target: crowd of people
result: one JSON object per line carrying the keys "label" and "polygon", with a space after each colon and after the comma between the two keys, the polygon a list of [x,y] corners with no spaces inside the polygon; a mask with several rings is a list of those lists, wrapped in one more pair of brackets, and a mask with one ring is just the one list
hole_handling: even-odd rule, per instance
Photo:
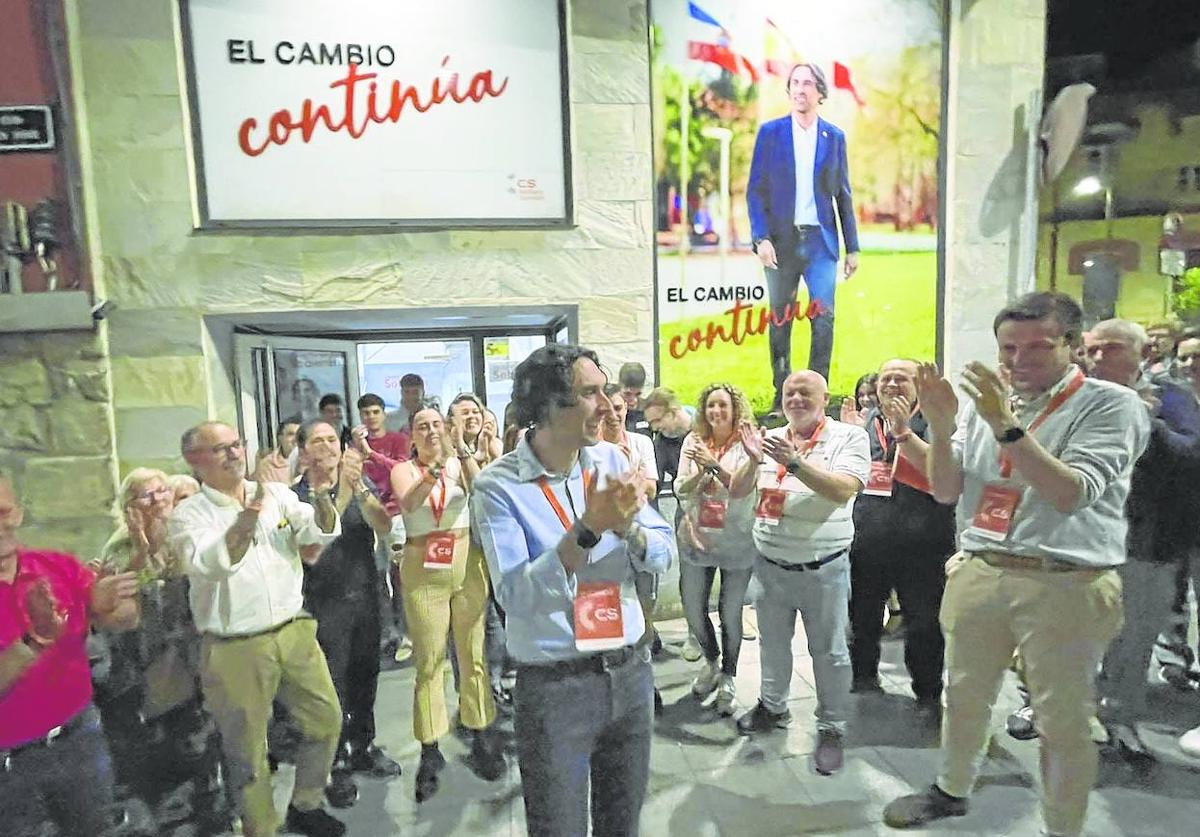
{"label": "crowd of people", "polygon": [[[374,740],[381,649],[412,662],[416,800],[437,795],[446,761],[439,747],[455,721],[471,739],[470,769],[490,781],[508,769],[496,719],[511,713],[530,835],[635,834],[647,786],[654,715],[663,711],[650,664],[661,644],[652,622],[661,575],[678,559],[680,594],[697,664],[691,691],[748,736],[788,727],[796,614],[802,621],[816,681],[814,770],[838,774],[856,695],[877,694],[885,608],[894,596],[904,621],[904,657],[915,697],[914,722],[941,731],[943,768],[928,790],[892,801],[883,820],[898,829],[966,813],[1003,675],[1014,668],[1027,701],[1007,723],[1014,737],[1041,737],[1043,814],[1049,835],[1080,835],[1102,743],[1129,759],[1153,758],[1138,734],[1151,662],[1176,688],[1196,689],[1195,656],[1187,641],[1195,530],[1189,518],[1200,475],[1200,334],[1109,319],[1083,332],[1080,307],[1059,293],[1035,293],[1015,301],[995,317],[999,364],[969,363],[958,389],[931,363],[891,358],[832,409],[825,377],[805,369],[780,381],[779,412],[761,426],[739,386],[718,381],[703,388],[693,409],[663,387],[645,393],[645,369],[626,363],[611,383],[592,350],[549,343],[518,366],[503,421],[467,392],[441,410],[409,374],[398,411],[371,393],[356,402],[359,425],[348,426],[339,396],[323,396],[317,416],[289,418],[253,464],[235,428],[210,421],[184,431],[180,451],[190,476],[135,468],[121,485],[122,525],[93,561],[19,546],[22,507],[14,483],[0,474],[0,794],[8,833],[32,835],[47,816],[66,834],[95,835],[130,824],[131,801],[146,808],[149,834],[223,833],[236,817],[245,835],[342,835],[346,825],[326,810],[355,804],[358,773],[391,780],[403,770]],[[747,601],[755,604],[762,662],[756,704],[738,708],[735,689]],[[280,759],[295,762],[295,784],[283,824],[273,804],[272,771]],[[448,657],[456,673],[457,711],[452,718],[443,680]],[[1179,740],[1184,751],[1200,757],[1200,726]],[[676,500],[671,523],[657,511],[668,495]],[[709,601],[718,580],[717,627]]]}

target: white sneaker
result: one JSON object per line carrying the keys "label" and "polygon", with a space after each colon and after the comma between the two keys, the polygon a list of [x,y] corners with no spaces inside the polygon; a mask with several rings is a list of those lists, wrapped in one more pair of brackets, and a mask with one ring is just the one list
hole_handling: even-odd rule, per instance
{"label": "white sneaker", "polygon": [[399,641],[394,657],[395,662],[402,663],[411,658],[413,654],[413,647],[412,642],[408,637],[404,637]]}
{"label": "white sneaker", "polygon": [[1110,737],[1108,730],[1094,713],[1089,720],[1089,725],[1090,735],[1092,742],[1098,745],[1104,745],[1109,743]]}
{"label": "white sneaker", "polygon": [[1178,741],[1179,746],[1182,751],[1189,756],[1196,758],[1200,758],[1200,726],[1190,730],[1180,737]]}
{"label": "white sneaker", "polygon": [[721,671],[718,663],[714,661],[707,661],[692,683],[692,691],[695,696],[702,699],[706,697],[716,689],[721,681]]}
{"label": "white sneaker", "polygon": [[716,710],[719,715],[725,717],[732,716],[736,709],[736,696],[735,681],[733,677],[723,673],[717,690],[716,705]]}
{"label": "white sneaker", "polygon": [[699,660],[703,654],[700,645],[689,631],[687,639],[683,646],[681,654],[684,660],[691,662]]}

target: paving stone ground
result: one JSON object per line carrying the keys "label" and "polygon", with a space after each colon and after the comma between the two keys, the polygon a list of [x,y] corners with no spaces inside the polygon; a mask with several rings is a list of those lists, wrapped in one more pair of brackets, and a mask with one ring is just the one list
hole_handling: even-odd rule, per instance
{"label": "paving stone ground", "polygon": [[[798,626],[791,700],[792,728],[747,739],[736,734],[731,719],[723,719],[691,695],[689,685],[698,665],[679,657],[686,632],[682,619],[659,624],[666,646],[654,669],[666,705],[653,742],[649,794],[641,819],[644,837],[766,837],[808,834],[853,837],[900,834],[881,824],[882,806],[893,797],[927,786],[937,770],[936,731],[922,728],[915,716],[899,640],[885,640],[882,670],[885,695],[857,698],[857,715],[848,734],[846,768],[836,777],[822,777],[812,770],[814,689],[802,626]],[[414,676],[410,666],[384,672],[378,697],[378,742],[403,764],[405,775],[389,782],[360,778],[361,798],[355,807],[335,813],[349,824],[349,834],[370,837],[393,835],[500,837],[525,835],[525,820],[515,755],[510,755],[508,776],[492,784],[477,779],[464,763],[470,744],[451,736],[442,745],[448,761],[439,795],[418,806],[412,791],[419,749],[411,734],[411,700]],[[1180,732],[1200,722],[1200,695],[1184,696],[1158,686],[1151,699],[1152,720],[1143,726],[1143,735],[1160,755],[1157,766],[1136,771],[1114,756],[1103,756],[1099,783],[1091,798],[1086,834],[1179,837],[1200,833],[1200,763],[1180,753],[1174,741]],[[1036,836],[1042,832],[1038,806],[1037,741],[1018,742],[1004,734],[1004,718],[1019,702],[1011,679],[1002,691],[993,719],[994,734],[969,815],[908,834]],[[744,644],[736,686],[743,709],[752,706],[758,694],[759,644]],[[277,776],[277,802],[285,806],[291,777],[286,764]]]}

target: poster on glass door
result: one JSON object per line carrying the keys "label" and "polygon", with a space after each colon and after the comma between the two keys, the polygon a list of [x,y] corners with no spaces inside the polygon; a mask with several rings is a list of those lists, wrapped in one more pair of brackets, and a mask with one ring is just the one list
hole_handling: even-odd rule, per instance
{"label": "poster on glass door", "polygon": [[938,208],[943,0],[847,0],[834,4],[789,0],[654,0],[652,7],[652,60],[660,379],[690,404],[710,381],[730,381],[744,389],[758,413],[776,406],[776,387],[789,370],[813,368],[825,375],[835,396],[853,393],[857,379],[896,355],[933,361],[936,347]]}
{"label": "poster on glass door", "polygon": [[345,405],[348,399],[345,356],[339,352],[307,350],[275,349],[274,360],[278,414],[283,422],[301,423],[319,417],[319,399],[328,394],[337,394]]}

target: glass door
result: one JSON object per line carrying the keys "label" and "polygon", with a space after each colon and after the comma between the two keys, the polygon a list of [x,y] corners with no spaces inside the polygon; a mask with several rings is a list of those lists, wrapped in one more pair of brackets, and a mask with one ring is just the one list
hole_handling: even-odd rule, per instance
{"label": "glass door", "polygon": [[391,412],[400,408],[402,383],[406,375],[419,375],[424,388],[424,398],[427,405],[438,407],[442,412],[458,393],[474,391],[475,374],[472,359],[472,341],[468,338],[455,340],[429,340],[374,342],[358,343],[357,350],[360,391],[377,394],[384,400],[387,411]]}
{"label": "glass door", "polygon": [[513,375],[516,367],[534,351],[547,344],[547,335],[542,334],[526,335],[503,335],[483,338],[483,362],[485,373],[484,400],[490,410],[495,413],[499,425],[503,427],[506,408],[511,400]]}
{"label": "glass door", "polygon": [[238,374],[240,432],[247,441],[247,460],[252,463],[257,450],[273,447],[278,426],[284,421],[302,422],[318,416],[320,398],[335,393],[342,399],[344,422],[348,425],[356,424],[355,403],[359,396],[358,356],[355,342],[298,337],[282,337],[235,334],[235,346]]}

